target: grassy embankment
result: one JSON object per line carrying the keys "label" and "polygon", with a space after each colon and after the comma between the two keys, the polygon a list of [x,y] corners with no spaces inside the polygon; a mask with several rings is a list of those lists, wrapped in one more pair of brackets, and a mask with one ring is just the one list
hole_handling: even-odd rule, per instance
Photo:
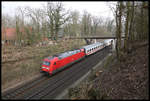
{"label": "grassy embankment", "polygon": [[37,74],[39,74],[41,64],[43,59],[48,56],[52,55],[72,49],[81,47],[81,46],[85,45],[85,41],[83,40],[65,40],[67,41],[62,41],[57,43],[57,45],[50,45],[35,47],[37,46],[28,46],[20,48],[19,48],[16,46],[2,46],[2,69],[1,67],[2,73],[2,89],[4,89],[18,83],[30,78],[36,75]]}

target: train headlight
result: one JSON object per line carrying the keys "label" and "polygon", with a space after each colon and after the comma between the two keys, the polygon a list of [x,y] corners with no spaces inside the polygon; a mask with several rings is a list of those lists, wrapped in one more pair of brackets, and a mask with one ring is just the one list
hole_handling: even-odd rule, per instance
{"label": "train headlight", "polygon": [[49,70],[49,68],[47,67],[41,67],[46,69]]}
{"label": "train headlight", "polygon": [[45,68],[47,67],[43,67],[41,68]]}

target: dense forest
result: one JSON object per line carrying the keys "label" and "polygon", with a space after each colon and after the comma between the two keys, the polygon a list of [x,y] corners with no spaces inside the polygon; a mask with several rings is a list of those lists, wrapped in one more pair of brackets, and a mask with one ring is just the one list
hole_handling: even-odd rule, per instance
{"label": "dense forest", "polygon": [[[114,11],[115,16],[116,20],[116,34],[117,40],[116,47],[116,51],[118,59],[121,60],[121,59],[125,52],[125,54],[130,52],[133,48],[131,45],[132,43],[136,43],[138,41],[148,40],[148,24],[149,20],[148,15],[148,2],[144,1],[145,2],[137,2],[133,1],[131,2],[117,2],[116,9]],[[124,32],[125,39],[124,37],[123,43],[122,44],[121,37]]]}

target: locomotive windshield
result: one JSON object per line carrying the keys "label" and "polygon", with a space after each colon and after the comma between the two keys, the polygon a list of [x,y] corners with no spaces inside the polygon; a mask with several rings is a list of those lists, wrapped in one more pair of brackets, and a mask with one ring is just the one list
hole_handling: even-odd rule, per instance
{"label": "locomotive windshield", "polygon": [[50,62],[46,61],[45,62],[44,60],[43,65],[45,65],[49,66],[50,64]]}

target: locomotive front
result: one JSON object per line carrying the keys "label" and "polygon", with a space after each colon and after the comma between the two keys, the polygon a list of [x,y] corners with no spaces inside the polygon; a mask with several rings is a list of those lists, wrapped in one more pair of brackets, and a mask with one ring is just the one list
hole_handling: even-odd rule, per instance
{"label": "locomotive front", "polygon": [[46,73],[52,74],[53,66],[54,62],[56,61],[55,57],[50,56],[50,57],[44,59],[42,64],[41,69],[43,72],[48,72]]}
{"label": "locomotive front", "polygon": [[41,71],[49,72],[51,63],[48,59],[44,59],[41,69],[43,70]]}

